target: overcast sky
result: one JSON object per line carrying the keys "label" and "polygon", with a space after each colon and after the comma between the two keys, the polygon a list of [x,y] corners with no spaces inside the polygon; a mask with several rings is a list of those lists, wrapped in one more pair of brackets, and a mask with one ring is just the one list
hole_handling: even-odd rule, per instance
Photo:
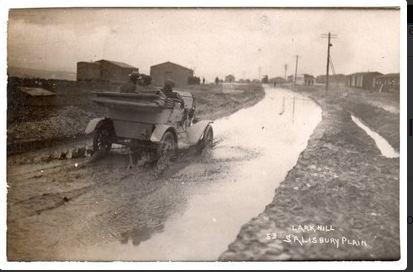
{"label": "overcast sky", "polygon": [[332,42],[331,54],[336,73],[349,73],[361,71],[399,72],[399,47],[400,23],[398,10],[288,9],[84,9],[14,10],[10,12],[8,31],[8,62],[9,66],[49,70],[76,71],[76,62],[106,59],[125,62],[139,68],[141,72],[149,73],[149,66],[163,62],[171,61],[194,69],[196,75],[212,80],[217,75],[221,77],[232,72],[237,78],[257,78],[261,66],[261,75],[284,76],[284,64],[288,64],[288,74],[293,74],[295,67],[295,55],[299,55],[298,73],[308,73],[316,75],[325,74],[327,41],[319,36],[330,31],[338,36]]}

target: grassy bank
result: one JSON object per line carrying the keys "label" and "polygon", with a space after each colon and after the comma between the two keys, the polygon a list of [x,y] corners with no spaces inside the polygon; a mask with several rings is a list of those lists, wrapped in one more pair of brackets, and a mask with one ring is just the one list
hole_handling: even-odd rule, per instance
{"label": "grassy bank", "polygon": [[[351,99],[324,94],[314,88],[309,90],[303,89],[298,90],[303,94],[309,96],[319,103],[323,111],[323,117],[310,138],[307,147],[300,155],[295,167],[289,171],[285,179],[275,191],[274,199],[262,213],[243,226],[236,239],[220,257],[223,261],[232,260],[396,260],[400,258],[399,235],[399,159],[391,159],[381,156],[373,140],[351,120],[350,109],[357,114],[361,112],[361,108],[352,103]],[[390,142],[397,143],[398,133],[392,132],[386,135]],[[381,119],[383,123],[379,123],[373,129],[396,126],[387,124],[388,119]],[[364,122],[373,118],[366,114],[361,117]],[[304,231],[305,226],[315,226],[315,230]]]}
{"label": "grassy bank", "polygon": [[209,84],[207,85],[197,85],[184,90],[190,91],[194,95],[197,105],[196,115],[201,119],[210,119],[214,120],[231,114],[242,108],[249,107],[261,100],[264,96],[264,91],[261,84]]}

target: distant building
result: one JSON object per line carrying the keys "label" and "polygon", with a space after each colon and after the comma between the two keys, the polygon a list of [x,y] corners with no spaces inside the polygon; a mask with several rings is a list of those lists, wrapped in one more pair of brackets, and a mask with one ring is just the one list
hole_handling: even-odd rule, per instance
{"label": "distant building", "polygon": [[282,84],[287,82],[287,80],[286,80],[282,77],[273,77],[275,78],[271,78],[269,81],[270,83],[274,83],[275,82],[277,84]]}
{"label": "distant building", "polygon": [[363,72],[361,73],[355,73],[351,74],[346,77],[346,86],[350,87],[363,89],[370,90],[374,90],[375,86],[375,78],[381,76],[382,76],[382,74],[378,72]]}
{"label": "distant building", "polygon": [[117,83],[126,82],[129,78],[129,74],[134,71],[139,71],[139,69],[128,64],[120,62],[107,60],[101,60],[93,62],[77,62],[77,81],[91,81],[114,82],[119,82]]}
{"label": "distant building", "polygon": [[294,75],[290,75],[287,77],[287,81],[290,82],[294,82]]}
{"label": "distant building", "polygon": [[400,87],[400,74],[398,73],[390,73],[392,74],[387,74],[380,76],[376,77],[374,80],[374,85],[375,89],[381,92],[398,92]]}
{"label": "distant building", "polygon": [[163,86],[165,81],[169,79],[174,82],[176,87],[182,87],[188,85],[188,80],[194,76],[194,72],[193,70],[177,64],[168,61],[160,64],[154,65],[150,67],[150,75],[152,79],[152,84],[155,86]]}
{"label": "distant building", "polygon": [[309,86],[314,85],[315,78],[314,77],[314,76],[307,74],[300,74],[296,76],[295,83],[299,85],[304,85]]}
{"label": "distant building", "polygon": [[231,83],[235,82],[235,77],[234,76],[230,74],[229,76],[228,74],[225,78],[225,82]]}
{"label": "distant building", "polygon": [[[336,74],[334,75],[329,75],[329,82],[332,83],[338,83],[345,84],[346,82],[346,75],[342,74]],[[325,84],[326,82],[326,75],[320,75],[316,77],[316,83]]]}
{"label": "distant building", "polygon": [[269,80],[268,75],[265,75],[261,80],[262,83],[269,83]]}

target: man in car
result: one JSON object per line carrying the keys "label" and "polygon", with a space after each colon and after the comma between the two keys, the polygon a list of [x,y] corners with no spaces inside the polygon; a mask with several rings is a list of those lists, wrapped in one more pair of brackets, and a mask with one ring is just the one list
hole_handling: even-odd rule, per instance
{"label": "man in car", "polygon": [[137,72],[135,71],[130,74],[129,75],[129,81],[123,85],[121,86],[120,91],[122,93],[135,93],[136,91],[138,80],[140,76],[141,75]]}
{"label": "man in car", "polygon": [[184,105],[184,101],[179,94],[173,91],[174,86],[175,88],[175,83],[171,80],[167,79],[169,80],[165,80],[164,85],[163,89],[162,87],[162,92],[164,93],[166,97],[178,102],[180,102],[182,106]]}

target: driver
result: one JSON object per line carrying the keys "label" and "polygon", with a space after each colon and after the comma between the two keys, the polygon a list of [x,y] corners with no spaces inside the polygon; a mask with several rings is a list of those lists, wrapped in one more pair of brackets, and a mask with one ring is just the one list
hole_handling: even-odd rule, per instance
{"label": "driver", "polygon": [[174,86],[175,88],[175,83],[171,80],[167,79],[169,80],[165,80],[164,85],[165,86],[161,89],[163,93],[164,93],[166,97],[178,102],[181,103],[181,107],[183,107],[184,103],[184,101],[179,94],[173,91]]}

